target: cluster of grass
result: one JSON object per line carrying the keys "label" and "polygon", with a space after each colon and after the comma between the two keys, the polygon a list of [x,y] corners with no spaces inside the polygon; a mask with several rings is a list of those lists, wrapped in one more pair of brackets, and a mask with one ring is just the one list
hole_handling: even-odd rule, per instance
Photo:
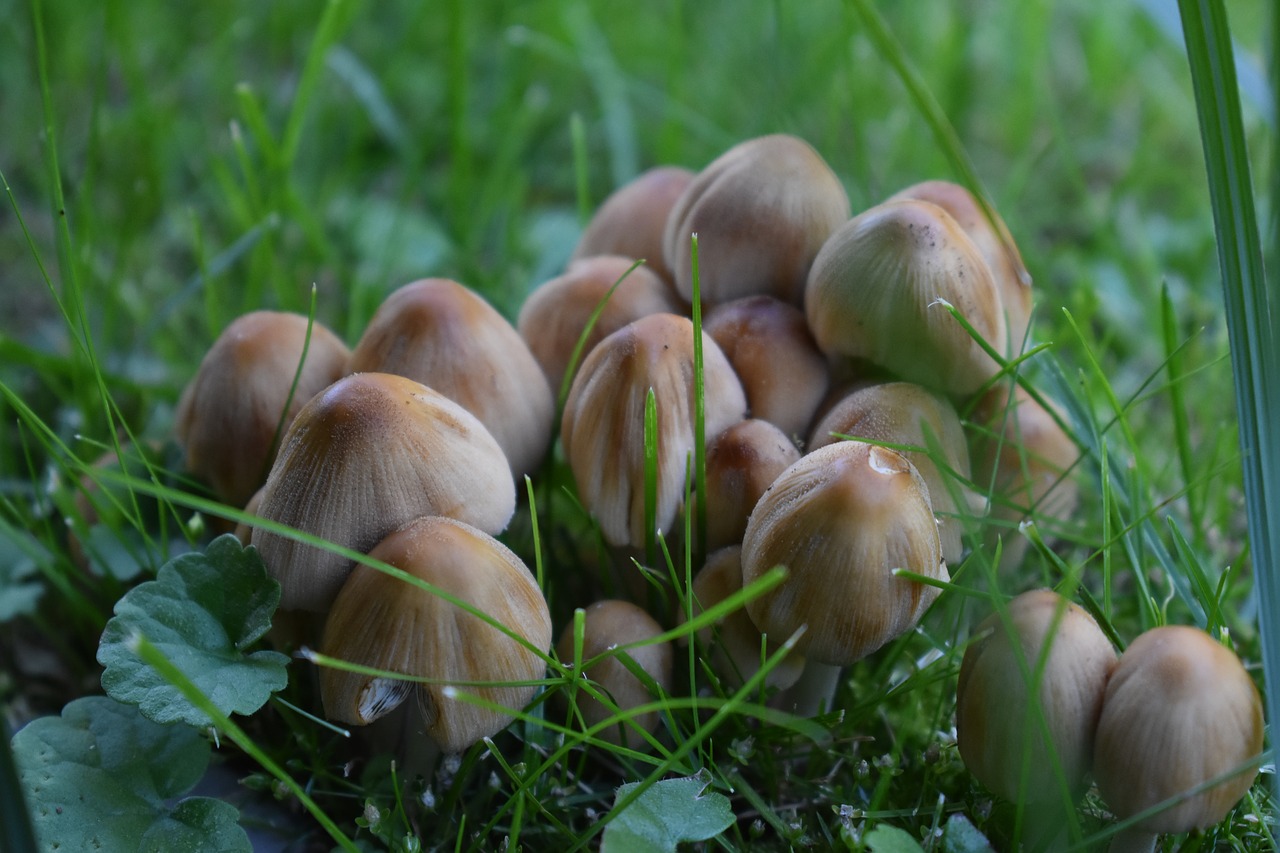
{"label": "cluster of grass", "polygon": [[[158,443],[159,464],[130,472],[191,495],[170,443],[174,404],[208,344],[234,316],[257,307],[311,310],[350,343],[391,289],[426,274],[452,277],[479,290],[510,318],[530,288],[560,271],[593,205],[643,168],[667,162],[698,169],[740,139],[781,130],[810,140],[844,180],[856,212],[923,178],[977,178],[1010,226],[1036,283],[1035,341],[1050,344],[1020,367],[1035,386],[1062,403],[1083,456],[1081,509],[1013,572],[996,573],[986,546],[952,572],[956,582],[915,632],[850,669],[838,695],[843,713],[806,726],[748,712],[750,696],[717,695],[692,656],[681,654],[681,679],[707,701],[671,700],[664,740],[653,754],[564,748],[538,716],[466,754],[430,809],[402,795],[399,776],[379,761],[346,775],[346,749],[329,730],[275,704],[244,727],[350,835],[376,809],[432,845],[494,847],[508,836],[533,849],[587,845],[621,782],[702,773],[731,800],[737,821],[721,840],[732,847],[844,846],[882,822],[924,838],[958,811],[999,840],[1022,818],[984,792],[964,771],[951,738],[955,675],[971,621],[990,610],[990,598],[1044,585],[1079,587],[1119,643],[1160,622],[1199,624],[1225,637],[1261,678],[1262,653],[1215,234],[1186,52],[1159,3],[1027,2],[880,4],[886,30],[869,27],[868,2],[791,4],[687,3],[609,7],[568,0],[498,3],[175,4],[1,0],[1,160],[7,207],[0,224],[0,540],[13,555],[0,570],[0,600],[34,588],[38,606],[0,625],[0,701],[13,725],[97,689],[93,649],[116,598],[175,551],[203,543],[188,499],[148,503],[127,493],[90,540],[97,573],[83,574],[70,559],[68,531],[89,532],[79,494],[85,466],[121,441]],[[555,462],[534,478],[540,552],[557,627],[595,586],[557,573],[597,562]],[[1272,849],[1270,772],[1225,824],[1189,845]],[[1255,175],[1274,174],[1275,101],[1263,75],[1243,103]],[[1269,15],[1263,2],[1232,6],[1240,55],[1259,64]],[[1106,807],[1088,796],[1073,841],[1106,833]],[[533,515],[526,511],[509,540],[534,565]],[[288,699],[307,708],[306,663],[296,660]],[[252,786],[274,787],[251,763],[232,757]],[[685,569],[678,551],[671,561],[677,587]]]}

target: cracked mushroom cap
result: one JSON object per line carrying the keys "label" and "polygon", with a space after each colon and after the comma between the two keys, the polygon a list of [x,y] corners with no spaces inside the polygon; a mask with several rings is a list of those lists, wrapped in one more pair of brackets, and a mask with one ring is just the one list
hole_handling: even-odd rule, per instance
{"label": "cracked mushroom cap", "polygon": [[[398,526],[422,515],[443,515],[463,521],[494,535],[504,530],[515,509],[515,490],[506,459],[499,446],[476,418],[445,396],[412,380],[388,374],[370,373],[350,375],[326,389],[304,407],[287,433],[260,500],[257,515],[364,553]],[[273,577],[282,584],[281,608],[325,612],[354,564],[347,557],[255,527],[250,537]]]}
{"label": "cracked mushroom cap", "polygon": [[[582,505],[597,518],[607,543],[616,546],[645,546],[645,457],[644,428],[646,400],[651,388],[656,402],[657,450],[656,527],[663,531],[671,530],[684,495],[687,462],[695,447],[695,399],[693,325],[689,318],[657,313],[640,319],[607,337],[588,356],[574,380],[563,415],[561,438]],[[706,436],[713,436],[744,417],[746,402],[740,383],[714,341],[704,332],[702,337],[704,373]]]}
{"label": "cracked mushroom cap", "polygon": [[998,365],[941,302],[945,300],[997,351],[1005,352],[1006,326],[999,291],[988,265],[972,241],[945,210],[929,202],[908,200],[878,204],[848,222],[830,237],[814,261],[809,274],[804,303],[809,326],[820,349],[833,358],[867,361],[901,378],[958,397],[976,391],[999,371]]}
{"label": "cracked mushroom cap", "polygon": [[1103,798],[1118,818],[1131,817],[1220,776],[1240,770],[1226,780],[1139,822],[1137,828],[1153,834],[1184,832],[1219,823],[1250,787],[1258,771],[1251,762],[1262,752],[1264,741],[1263,706],[1256,686],[1236,655],[1200,629],[1183,626],[1161,626],[1144,632],[1124,651],[1107,684],[1094,746],[1094,776]]}
{"label": "cracked mushroom cap", "polygon": [[926,484],[908,460],[897,451],[856,441],[844,441],[813,451],[786,470],[763,495],[750,517],[742,547],[744,587],[777,565],[788,567],[786,580],[746,605],[749,614],[759,630],[783,641],[803,625],[808,627],[795,649],[815,662],[841,666],[852,664],[914,627],[940,590],[893,573],[898,567],[929,578],[949,580]]}
{"label": "cracked mushroom cap", "polygon": [[[257,311],[236,318],[218,337],[180,398],[175,421],[176,439],[185,449],[187,470],[210,483],[216,495],[229,506],[243,506],[264,482],[273,460],[273,441],[283,413],[286,427],[311,397],[344,375],[349,352],[343,341],[321,324],[312,322],[308,343],[308,317],[285,312]],[[305,346],[307,355],[299,371]]]}
{"label": "cracked mushroom cap", "polygon": [[826,413],[814,428],[809,447],[814,450],[840,440],[838,436],[917,447],[937,452],[903,451],[928,485],[931,503],[938,520],[944,559],[951,564],[959,564],[963,553],[964,516],[968,510],[965,484],[970,478],[969,450],[959,415],[946,398],[921,386],[903,381],[865,385],[851,392]]}
{"label": "cracked mushroom cap", "polygon": [[702,170],[691,182],[671,212],[664,236],[664,254],[667,265],[674,273],[677,290],[685,301],[692,301],[692,271],[691,234],[698,234],[701,299],[713,305],[750,295],[767,294],[797,305],[802,301],[808,269],[827,237],[849,218],[850,206],[846,191],[837,176],[814,148],[794,135],[776,134],[755,138],[735,145]]}
{"label": "cracked mushroom cap", "polygon": [[1093,618],[1082,608],[1047,588],[1023,593],[1009,602],[1005,615],[993,614],[978,626],[962,660],[957,688],[957,744],[963,761],[973,775],[991,791],[1011,802],[1047,802],[1060,797],[1064,789],[1077,795],[1092,761],[1095,735],[1108,675],[1117,660],[1116,652]]}
{"label": "cracked mushroom cap", "polygon": [[532,574],[518,556],[491,536],[463,522],[441,517],[420,517],[399,528],[376,545],[368,554],[470,605],[521,638],[522,643],[485,620],[442,597],[369,566],[358,565],[341,588],[324,627],[324,652],[329,656],[381,670],[430,681],[418,682],[374,676],[326,667],[320,670],[321,698],[328,719],[365,726],[415,694],[427,733],[445,753],[456,753],[506,727],[513,716],[446,694],[450,685],[503,708],[520,709],[532,699],[547,664],[542,654],[551,646],[552,630],[547,603]]}
{"label": "cracked mushroom cap", "polygon": [[431,387],[475,415],[499,444],[510,463],[511,472],[517,479],[537,469],[549,449],[554,418],[554,397],[538,363],[515,328],[483,298],[465,286],[449,279],[432,278],[406,284],[389,295],[375,313],[351,355],[350,372],[381,372],[404,376]]}

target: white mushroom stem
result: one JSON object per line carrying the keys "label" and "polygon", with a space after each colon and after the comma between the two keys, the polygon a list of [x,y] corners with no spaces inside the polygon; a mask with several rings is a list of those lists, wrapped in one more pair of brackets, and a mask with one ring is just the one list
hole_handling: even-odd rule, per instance
{"label": "white mushroom stem", "polygon": [[801,676],[793,685],[780,692],[774,701],[777,707],[801,717],[812,717],[831,710],[839,683],[843,667],[807,659]]}
{"label": "white mushroom stem", "polygon": [[440,748],[425,732],[421,715],[415,702],[403,702],[398,707],[356,731],[369,748],[369,754],[387,753],[395,757],[399,777],[403,780],[411,780],[420,774],[429,783],[442,754]]}

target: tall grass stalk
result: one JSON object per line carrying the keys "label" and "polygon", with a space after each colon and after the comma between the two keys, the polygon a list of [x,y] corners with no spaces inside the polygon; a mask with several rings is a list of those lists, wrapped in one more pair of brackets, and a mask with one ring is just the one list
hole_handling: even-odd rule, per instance
{"label": "tall grass stalk", "polygon": [[1249,534],[1251,542],[1268,705],[1273,716],[1280,704],[1280,589],[1276,588],[1280,566],[1280,430],[1280,340],[1277,336],[1274,297],[1266,285],[1227,16],[1222,0],[1179,0],[1199,120],[1217,239],[1237,405]]}

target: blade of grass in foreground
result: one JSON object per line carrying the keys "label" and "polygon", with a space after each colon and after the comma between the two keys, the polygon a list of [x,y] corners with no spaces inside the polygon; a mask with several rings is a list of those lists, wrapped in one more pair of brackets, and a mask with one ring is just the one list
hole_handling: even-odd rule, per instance
{"label": "blade of grass in foreground", "polygon": [[1280,457],[1275,438],[1280,435],[1280,342],[1277,338],[1272,300],[1266,286],[1227,17],[1222,0],[1179,0],[1200,125],[1216,231],[1239,421],[1249,533],[1251,539],[1268,706],[1273,716],[1280,705],[1280,595],[1276,585],[1280,564],[1280,512],[1275,501],[1280,500]]}

